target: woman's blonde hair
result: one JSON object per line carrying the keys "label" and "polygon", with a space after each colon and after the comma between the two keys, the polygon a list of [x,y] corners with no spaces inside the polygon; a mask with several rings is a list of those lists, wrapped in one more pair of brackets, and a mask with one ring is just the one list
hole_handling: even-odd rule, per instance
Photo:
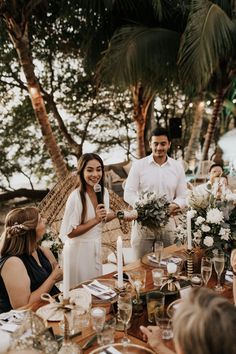
{"label": "woman's blonde hair", "polygon": [[36,228],[38,224],[39,218],[39,212],[37,208],[33,207],[26,207],[24,208],[18,208],[14,209],[8,213],[5,220],[5,224],[3,233],[1,238],[2,238],[1,256],[9,255],[14,256],[25,254],[31,255],[36,246]]}
{"label": "woman's blonde hair", "polygon": [[174,335],[175,344],[181,349],[184,354],[236,354],[236,342],[235,338],[236,328],[236,308],[225,298],[214,293],[211,289],[201,288],[199,289],[194,289],[190,294],[189,298],[183,301],[176,311],[173,321]]}

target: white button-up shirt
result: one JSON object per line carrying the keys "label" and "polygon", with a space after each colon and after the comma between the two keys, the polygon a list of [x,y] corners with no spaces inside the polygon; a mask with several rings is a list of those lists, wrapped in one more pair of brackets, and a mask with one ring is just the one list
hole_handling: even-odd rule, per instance
{"label": "white button-up shirt", "polygon": [[167,161],[161,165],[157,164],[153,158],[152,154],[133,163],[133,164],[126,181],[124,193],[124,200],[132,206],[137,202],[141,193],[154,192],[160,196],[166,195],[169,202],[173,202],[182,208],[186,206],[187,187],[184,169],[182,163],[167,156]]}

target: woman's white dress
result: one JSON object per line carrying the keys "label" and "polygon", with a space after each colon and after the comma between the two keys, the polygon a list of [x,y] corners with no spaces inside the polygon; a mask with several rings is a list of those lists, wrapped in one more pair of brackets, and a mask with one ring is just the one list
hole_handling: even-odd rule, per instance
{"label": "woman's white dress", "polygon": [[[82,204],[78,187],[77,189],[72,192],[68,198],[65,209],[60,231],[60,237],[63,242],[67,241],[70,245],[70,287],[73,287],[77,285],[81,282],[102,275],[101,250],[102,223],[98,224],[84,234],[70,239],[67,235],[75,228],[81,224]],[[94,207],[88,194],[86,193],[87,214],[85,218],[85,222],[96,217]],[[109,208],[109,195],[107,190],[105,188],[104,195],[104,203],[107,211]]]}

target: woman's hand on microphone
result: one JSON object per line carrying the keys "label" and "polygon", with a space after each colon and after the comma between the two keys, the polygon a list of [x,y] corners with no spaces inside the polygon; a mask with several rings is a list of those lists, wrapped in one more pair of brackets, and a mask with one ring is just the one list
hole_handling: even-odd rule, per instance
{"label": "woman's hand on microphone", "polygon": [[98,204],[96,208],[96,217],[99,222],[106,221],[107,216],[107,212],[105,208],[105,205],[103,204]]}

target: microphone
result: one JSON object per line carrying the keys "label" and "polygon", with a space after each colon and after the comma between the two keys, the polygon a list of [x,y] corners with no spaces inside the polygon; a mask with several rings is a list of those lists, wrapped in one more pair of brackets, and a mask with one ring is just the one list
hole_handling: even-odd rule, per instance
{"label": "microphone", "polygon": [[102,189],[101,185],[97,183],[98,184],[95,184],[93,188],[96,195],[97,200],[98,204],[103,204],[103,200]]}

